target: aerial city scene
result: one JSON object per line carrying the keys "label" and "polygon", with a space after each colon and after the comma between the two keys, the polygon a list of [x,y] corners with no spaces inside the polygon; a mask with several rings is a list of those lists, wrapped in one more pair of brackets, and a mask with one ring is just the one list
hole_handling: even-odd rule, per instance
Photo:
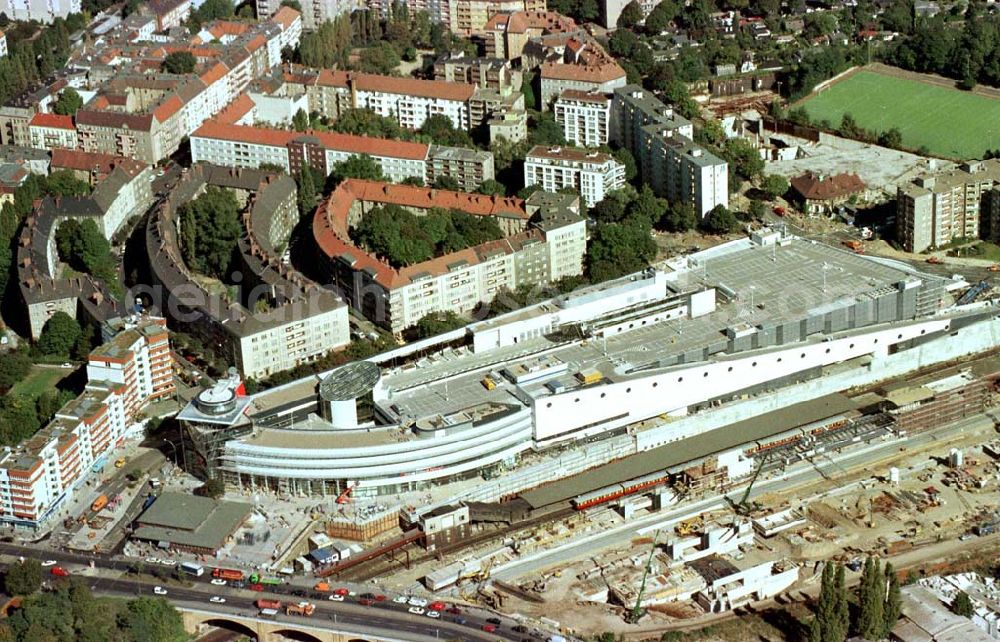
{"label": "aerial city scene", "polygon": [[982,0],[0,0],[0,642],[1000,642],[1000,2]]}

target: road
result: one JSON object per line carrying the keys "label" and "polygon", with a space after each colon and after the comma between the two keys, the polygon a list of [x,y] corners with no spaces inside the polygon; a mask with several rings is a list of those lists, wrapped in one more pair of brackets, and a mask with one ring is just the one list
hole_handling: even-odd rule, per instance
{"label": "road", "polygon": [[[695,502],[679,504],[676,508],[637,519],[545,551],[527,555],[494,569],[491,577],[505,581],[516,581],[519,577],[540,571],[550,566],[568,563],[606,548],[626,546],[636,535],[648,535],[659,529],[669,528],[678,522],[704,512],[725,509],[728,505],[724,495],[715,495]],[[918,434],[902,440],[895,439],[869,444],[818,464],[803,463],[793,467],[780,476],[758,481],[752,488],[750,499],[768,493],[787,493],[800,486],[825,478],[839,476],[846,468],[864,465],[901,449],[918,449],[949,434],[963,430],[970,420],[935,431]],[[823,494],[845,493],[850,487],[837,486]]]}
{"label": "road", "polygon": [[[211,578],[207,573],[201,577],[189,577],[190,586],[179,586],[172,579],[159,582],[168,590],[167,599],[195,608],[223,613],[237,613],[248,616],[258,612],[252,602],[261,597],[290,601],[310,600],[317,605],[317,615],[313,616],[314,623],[331,625],[335,622],[338,628],[364,633],[378,627],[389,633],[404,631],[414,639],[460,639],[474,642],[500,639],[521,640],[530,635],[512,630],[518,624],[510,618],[499,618],[502,624],[493,635],[482,631],[482,627],[493,614],[465,608],[460,616],[444,614],[440,620],[407,613],[408,606],[387,600],[368,606],[359,604],[350,597],[344,602],[329,602],[326,595],[308,591],[304,597],[289,594],[302,589],[286,585],[268,587],[267,591],[261,592],[210,585]],[[45,551],[44,559],[57,561],[74,575],[82,575],[96,593],[132,597],[139,595],[152,595],[156,582],[140,576],[131,576],[125,579],[80,573],[92,564],[98,570],[126,572],[136,563],[97,554],[86,555],[57,551]],[[0,554],[13,557],[39,557],[35,548],[0,542]],[[226,598],[226,604],[214,604],[209,601],[213,595]],[[303,622],[302,618],[281,615],[279,621]],[[536,639],[545,640],[549,634],[540,631]],[[464,621],[455,621],[458,616]]]}

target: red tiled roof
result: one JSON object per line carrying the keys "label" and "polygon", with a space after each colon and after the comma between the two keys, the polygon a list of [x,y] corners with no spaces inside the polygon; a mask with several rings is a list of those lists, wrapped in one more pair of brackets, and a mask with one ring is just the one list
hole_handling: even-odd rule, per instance
{"label": "red tiled roof", "polygon": [[862,191],[867,187],[857,174],[851,174],[845,173],[832,176],[825,176],[809,172],[805,174],[794,178],[790,181],[792,187],[807,200],[828,200],[845,197]]}
{"label": "red tiled roof", "polygon": [[266,38],[262,35],[258,34],[251,39],[245,46],[246,51],[256,51],[262,47],[266,46],[267,42]]}
{"label": "red tiled roof", "polygon": [[314,238],[322,251],[331,259],[338,257],[349,262],[353,270],[369,272],[376,282],[388,289],[404,286],[425,275],[437,276],[448,272],[453,265],[461,263],[472,265],[498,253],[508,253],[520,250],[526,243],[543,240],[542,232],[533,229],[452,253],[398,270],[354,245],[348,234],[348,215],[352,204],[357,200],[425,209],[435,207],[460,210],[470,214],[489,216],[507,215],[526,220],[528,216],[522,198],[489,196],[352,179],[340,184],[334,191],[315,211],[313,225]]}
{"label": "red tiled roof", "polygon": [[475,86],[471,84],[418,79],[339,71],[330,71],[320,73],[318,84],[327,86],[348,87],[352,78],[357,90],[398,94],[464,102],[469,100],[475,92]]}
{"label": "red tiled roof", "polygon": [[207,87],[224,77],[229,71],[228,67],[222,62],[216,62],[198,76]]}
{"label": "red tiled roof", "polygon": [[283,30],[288,30],[295,21],[301,18],[301,14],[291,7],[283,6],[271,17],[271,21],[280,25]]}
{"label": "red tiled roof", "polygon": [[148,164],[130,158],[93,152],[87,152],[75,150],[55,149],[51,153],[51,159],[50,164],[53,169],[65,169],[88,172],[95,171],[99,174],[108,174],[116,167],[122,167],[131,175],[135,175]]}
{"label": "red tiled roof", "polygon": [[503,26],[508,33],[525,33],[529,30],[539,30],[545,33],[552,33],[576,30],[578,26],[573,19],[553,11],[518,11],[510,14],[496,14],[486,23],[485,30],[493,31]]}
{"label": "red tiled roof", "polygon": [[254,109],[255,105],[252,99],[245,93],[241,93],[216,116],[216,121],[222,124],[231,125],[233,124]]}
{"label": "red tiled roof", "polygon": [[160,123],[164,122],[179,111],[184,105],[183,101],[177,95],[173,95],[153,110],[153,115]]}
{"label": "red tiled roof", "polygon": [[72,116],[47,113],[36,113],[30,121],[29,126],[42,127],[55,129],[76,130]]}
{"label": "red tiled roof", "polygon": [[413,142],[393,140],[338,133],[309,131],[304,133],[256,127],[227,124],[212,120],[205,123],[193,133],[192,137],[209,138],[240,141],[262,145],[281,147],[298,138],[305,137],[315,138],[326,148],[354,154],[422,160],[427,157],[428,145]]}

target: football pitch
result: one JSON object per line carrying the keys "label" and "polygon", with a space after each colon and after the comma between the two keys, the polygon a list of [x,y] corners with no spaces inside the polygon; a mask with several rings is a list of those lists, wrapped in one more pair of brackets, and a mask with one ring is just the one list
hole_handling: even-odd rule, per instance
{"label": "football pitch", "polygon": [[828,120],[833,129],[839,127],[843,114],[850,113],[860,127],[876,132],[895,127],[901,132],[904,146],[914,150],[924,146],[934,155],[958,159],[981,158],[986,150],[1000,145],[1000,100],[967,92],[867,70],[859,70],[804,100],[802,104],[814,122]]}

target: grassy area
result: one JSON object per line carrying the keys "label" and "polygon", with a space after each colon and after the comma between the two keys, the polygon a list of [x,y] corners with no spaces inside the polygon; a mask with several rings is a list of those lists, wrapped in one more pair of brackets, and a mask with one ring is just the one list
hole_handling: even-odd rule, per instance
{"label": "grassy area", "polygon": [[[835,83],[820,93],[806,99],[804,107],[814,122],[826,120],[834,127],[838,127],[844,113],[850,113],[860,127],[877,132],[896,127],[900,130],[904,145],[915,150],[925,145],[932,154],[961,159],[981,158],[985,150],[994,146],[994,136],[990,124],[1000,119],[1000,101],[955,89],[941,87],[864,70]],[[1000,124],[994,126],[996,142],[1000,142]]]}
{"label": "grassy area", "polygon": [[26,378],[14,385],[9,394],[18,395],[24,395],[34,398],[38,398],[45,390],[55,389],[57,383],[74,371],[70,369],[34,366],[29,374]]}
{"label": "grassy area", "polygon": [[990,242],[983,241],[970,246],[958,248],[949,252],[949,255],[966,258],[971,258],[988,260],[1000,263],[1000,246]]}

